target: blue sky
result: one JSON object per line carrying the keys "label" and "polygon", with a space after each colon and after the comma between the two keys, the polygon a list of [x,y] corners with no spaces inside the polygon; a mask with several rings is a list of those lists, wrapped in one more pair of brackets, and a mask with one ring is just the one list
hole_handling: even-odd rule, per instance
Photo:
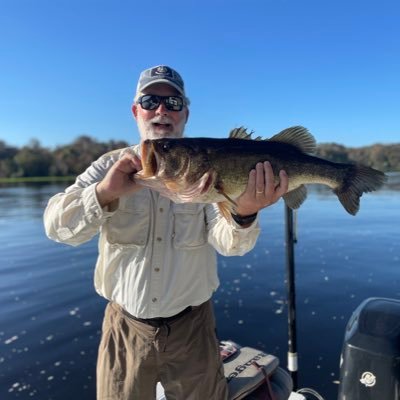
{"label": "blue sky", "polygon": [[177,69],[183,76],[191,102],[191,115],[186,130],[188,136],[225,137],[231,128],[244,125],[265,138],[291,125],[303,125],[311,131],[319,142],[336,142],[351,146],[400,142],[400,1],[304,0],[195,0],[176,1],[72,0],[0,0],[0,139],[20,147],[36,137],[43,146],[53,147],[69,143],[83,133],[103,141],[115,139],[136,143],[139,138],[130,108],[140,70],[154,65],[167,64]]}

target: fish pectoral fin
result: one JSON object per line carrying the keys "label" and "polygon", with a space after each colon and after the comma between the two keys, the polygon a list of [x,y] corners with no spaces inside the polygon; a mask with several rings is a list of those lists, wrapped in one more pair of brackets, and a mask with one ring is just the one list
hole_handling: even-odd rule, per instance
{"label": "fish pectoral fin", "polygon": [[222,201],[224,202],[218,202],[217,205],[221,213],[225,219],[229,221],[230,220],[232,219],[231,214],[233,212],[234,208],[231,202],[227,201]]}
{"label": "fish pectoral fin", "polygon": [[178,192],[179,190],[179,184],[177,182],[173,181],[165,181],[165,186],[170,190],[174,192]]}
{"label": "fish pectoral fin", "polygon": [[218,184],[214,186],[214,187],[216,191],[227,199],[227,201],[218,202],[217,204],[220,211],[223,216],[229,221],[231,218],[231,214],[236,206],[237,206],[237,203],[226,194],[223,189],[219,184]]}
{"label": "fish pectoral fin", "polygon": [[224,192],[222,188],[220,188],[217,186],[215,186],[216,191],[227,199],[229,203],[231,203],[235,208],[237,205],[237,203],[232,199]]}
{"label": "fish pectoral fin", "polygon": [[307,196],[307,190],[305,186],[301,185],[295,189],[288,192],[284,195],[283,194],[283,198],[287,206],[292,209],[298,209],[302,203],[303,203]]}

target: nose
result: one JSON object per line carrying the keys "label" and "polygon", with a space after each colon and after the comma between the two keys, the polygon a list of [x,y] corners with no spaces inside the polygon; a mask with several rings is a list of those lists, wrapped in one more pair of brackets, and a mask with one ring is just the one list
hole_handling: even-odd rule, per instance
{"label": "nose", "polygon": [[161,115],[167,115],[169,110],[166,107],[164,103],[164,101],[161,101],[159,105],[156,110],[156,114]]}

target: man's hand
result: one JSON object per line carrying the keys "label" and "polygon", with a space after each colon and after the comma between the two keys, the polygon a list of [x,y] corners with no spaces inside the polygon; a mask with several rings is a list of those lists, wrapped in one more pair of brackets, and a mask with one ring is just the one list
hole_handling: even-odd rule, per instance
{"label": "man's hand", "polygon": [[237,206],[235,210],[235,213],[241,216],[245,216],[253,214],[266,207],[275,203],[287,192],[288,186],[288,177],[285,171],[281,170],[279,173],[279,184],[275,185],[273,171],[270,163],[267,160],[266,162],[257,164],[255,169],[251,170],[249,174],[249,178],[247,186],[245,190],[240,197],[236,200]]}
{"label": "man's hand", "polygon": [[121,159],[117,161],[107,173],[103,180],[96,186],[96,194],[101,207],[103,207],[109,204],[123,195],[134,192],[142,188],[142,187],[132,179],[133,175],[142,169],[141,161],[137,156],[129,153],[126,153]]}

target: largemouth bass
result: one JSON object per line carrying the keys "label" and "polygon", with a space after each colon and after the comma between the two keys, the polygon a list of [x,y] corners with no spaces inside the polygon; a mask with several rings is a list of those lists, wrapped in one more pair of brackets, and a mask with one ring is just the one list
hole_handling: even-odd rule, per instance
{"label": "largemouth bass", "polygon": [[386,176],[382,172],[366,166],[331,162],[312,155],[316,148],[316,141],[306,128],[296,126],[285,130],[268,139],[253,138],[244,128],[233,129],[227,139],[207,138],[183,138],[179,139],[167,138],[143,141],[141,145],[142,170],[134,176],[141,185],[158,191],[175,202],[217,203],[223,215],[229,219],[230,212],[234,212],[235,200],[242,194],[246,187],[250,170],[259,162],[269,161],[274,171],[275,184],[279,184],[279,170],[285,170],[289,179],[289,188],[283,198],[288,207],[298,209],[307,196],[306,184],[321,184],[329,186],[337,196],[347,212],[354,216],[358,211],[362,194],[376,190],[385,182]]}

